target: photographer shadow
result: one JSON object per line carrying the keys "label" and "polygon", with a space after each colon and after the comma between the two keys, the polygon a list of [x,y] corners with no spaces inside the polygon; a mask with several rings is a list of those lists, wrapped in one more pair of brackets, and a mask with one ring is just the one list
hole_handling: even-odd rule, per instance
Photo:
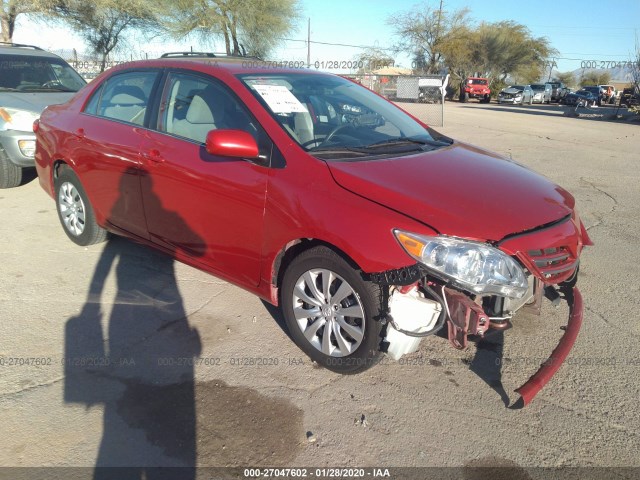
{"label": "photographer shadow", "polygon": [[[200,355],[201,345],[198,331],[190,326],[176,279],[173,256],[160,254],[122,238],[112,237],[106,245],[96,265],[85,304],[80,314],[69,319],[65,327],[65,369],[64,402],[88,406],[99,404],[104,408],[103,433],[94,473],[94,479],[136,480],[141,479],[195,479],[196,451],[196,415],[193,359]],[[160,200],[154,193],[149,200],[156,203],[153,207],[159,211],[197,245],[204,243],[176,213],[162,209]],[[114,289],[108,278],[115,271],[115,293],[107,325],[103,332],[102,320],[108,301],[105,294]],[[126,207],[126,193],[122,190],[130,178],[121,182],[121,191],[112,211]],[[139,175],[140,171],[127,171],[124,175]]]}

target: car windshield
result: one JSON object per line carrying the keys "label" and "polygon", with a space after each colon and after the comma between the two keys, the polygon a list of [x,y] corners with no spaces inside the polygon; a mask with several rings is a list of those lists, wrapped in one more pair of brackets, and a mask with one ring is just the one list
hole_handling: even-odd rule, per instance
{"label": "car windshield", "polygon": [[401,110],[369,90],[344,78],[332,75],[299,72],[301,73],[288,73],[243,74],[238,76],[258,100],[262,103],[281,126],[299,145],[312,154],[326,158],[365,158],[374,155],[413,153],[449,145],[451,140],[422,125]]}
{"label": "car windshield", "polygon": [[524,90],[525,87],[520,85],[515,85],[507,88],[509,89],[513,89],[520,90],[520,91]]}
{"label": "car windshield", "polygon": [[539,91],[543,91],[545,90],[545,86],[540,84],[534,84],[530,87],[534,90]]}
{"label": "car windshield", "polygon": [[0,56],[0,91],[32,92],[76,92],[87,83],[62,59],[38,56],[16,55],[4,55]]}
{"label": "car windshield", "polygon": [[487,85],[487,80],[483,79],[471,79],[470,82],[471,84],[478,85]]}

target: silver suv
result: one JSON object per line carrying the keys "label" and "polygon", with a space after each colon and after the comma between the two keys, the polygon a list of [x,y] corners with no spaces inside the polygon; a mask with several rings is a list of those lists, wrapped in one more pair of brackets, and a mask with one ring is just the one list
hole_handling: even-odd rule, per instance
{"label": "silver suv", "polygon": [[21,182],[24,167],[34,167],[35,137],[32,131],[33,123],[47,106],[66,102],[76,92],[86,84],[79,74],[61,58],[34,46],[16,44],[0,43],[0,188],[8,188],[18,186]]}

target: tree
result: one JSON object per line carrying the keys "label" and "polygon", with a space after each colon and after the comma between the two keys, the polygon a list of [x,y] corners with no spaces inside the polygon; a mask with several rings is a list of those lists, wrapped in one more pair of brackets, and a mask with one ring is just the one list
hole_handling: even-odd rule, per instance
{"label": "tree", "polygon": [[469,21],[467,8],[451,12],[433,8],[428,5],[414,7],[411,11],[397,13],[388,18],[387,23],[394,28],[395,34],[399,37],[399,41],[395,48],[399,51],[405,51],[412,52],[415,70],[433,74],[438,73],[443,66],[444,57],[443,53],[444,45],[449,41],[453,41],[459,33],[468,31],[465,26]]}
{"label": "tree", "polygon": [[610,73],[606,71],[591,70],[587,72],[583,72],[580,78],[580,86],[591,85],[604,85],[609,84],[611,77]]}
{"label": "tree", "polygon": [[359,74],[371,72],[382,68],[395,66],[395,59],[385,50],[377,48],[368,48],[354,57],[354,61],[358,64],[357,70]]}
{"label": "tree", "polygon": [[47,10],[48,2],[41,0],[0,0],[0,41],[5,42],[12,42],[16,21],[19,15],[24,14],[36,14]]}
{"label": "tree", "polygon": [[558,72],[555,76],[555,81],[563,83],[568,87],[570,88],[574,88],[576,84],[576,80],[575,76],[573,72]]}
{"label": "tree", "polygon": [[199,35],[204,41],[208,41],[213,37],[223,37],[225,44],[227,55],[240,55],[245,54],[261,57],[265,56],[282,41],[284,36],[294,30],[299,18],[300,7],[297,0],[165,0],[162,4],[161,22],[169,33],[176,38],[181,39],[191,34]]}
{"label": "tree", "polygon": [[503,81],[509,76],[527,83],[538,82],[545,69],[545,60],[556,53],[545,37],[532,37],[527,27],[512,21],[502,21],[494,23],[482,23],[478,29],[480,37],[480,50],[478,54],[482,60],[480,69],[486,76]]}
{"label": "tree", "polygon": [[150,0],[95,0],[91,2],[84,0],[57,0],[50,11],[55,15],[72,26],[85,40],[93,51],[101,57],[101,72],[105,69],[108,56],[120,43],[123,33],[128,29],[145,29],[155,25],[155,7]]}

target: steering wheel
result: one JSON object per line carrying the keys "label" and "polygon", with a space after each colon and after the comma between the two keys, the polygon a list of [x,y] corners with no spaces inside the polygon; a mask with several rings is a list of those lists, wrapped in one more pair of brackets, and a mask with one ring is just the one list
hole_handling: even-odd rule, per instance
{"label": "steering wheel", "polygon": [[57,80],[50,80],[42,84],[42,87],[45,88],[53,87],[58,86],[62,86],[61,82]]}
{"label": "steering wheel", "polygon": [[339,125],[332,129],[326,137],[321,141],[316,139],[309,141],[305,142],[300,146],[305,147],[313,143],[319,143],[315,148],[321,147],[327,143],[339,132],[347,128],[355,128],[350,122],[345,124]]}

